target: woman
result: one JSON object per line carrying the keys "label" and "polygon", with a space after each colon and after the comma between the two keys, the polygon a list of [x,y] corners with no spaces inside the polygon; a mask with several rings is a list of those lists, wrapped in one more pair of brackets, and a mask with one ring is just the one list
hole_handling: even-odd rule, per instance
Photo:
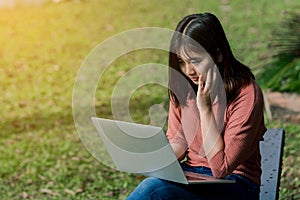
{"label": "woman", "polygon": [[171,41],[169,59],[169,81],[170,103],[167,137],[176,155],[179,160],[185,159],[182,165],[183,170],[205,174],[219,178],[232,179],[237,181],[233,184],[189,185],[180,184],[154,178],[146,178],[127,199],[241,199],[259,199],[260,177],[261,176],[259,143],[266,129],[263,116],[263,99],[261,90],[254,80],[254,76],[248,67],[239,62],[233,55],[224,31],[217,17],[209,13],[188,15],[179,22]]}

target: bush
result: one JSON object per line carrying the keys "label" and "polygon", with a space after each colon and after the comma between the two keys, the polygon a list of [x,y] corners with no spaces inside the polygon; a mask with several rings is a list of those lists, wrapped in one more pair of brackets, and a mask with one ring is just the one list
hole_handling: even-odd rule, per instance
{"label": "bush", "polygon": [[271,62],[265,64],[258,75],[258,78],[263,86],[270,89],[275,91],[286,92],[293,92],[300,93],[300,13],[287,13],[278,27],[277,26],[273,33],[272,41],[269,46],[271,52]]}

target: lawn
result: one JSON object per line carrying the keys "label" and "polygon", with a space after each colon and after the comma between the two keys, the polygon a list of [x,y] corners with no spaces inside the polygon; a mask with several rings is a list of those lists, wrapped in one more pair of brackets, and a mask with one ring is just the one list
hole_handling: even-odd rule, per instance
{"label": "lawn", "polygon": [[[148,1],[126,0],[122,1],[94,0],[70,1],[56,3],[47,3],[36,6],[18,6],[14,8],[4,8],[0,10],[0,53],[3,57],[0,61],[0,102],[1,110],[0,133],[0,199],[123,199],[139,182],[141,177],[119,172],[107,167],[93,157],[86,149],[79,138],[72,116],[72,92],[77,73],[84,60],[94,47],[113,35],[130,29],[144,27],[161,27],[173,29],[182,17],[191,13],[209,11],[220,17],[236,56],[256,72],[269,54],[268,45],[274,27],[278,24],[284,11],[292,11],[300,8],[300,2],[291,0],[274,2],[267,0],[254,1],[238,0],[233,2],[224,0],[199,1],[159,0]],[[104,73],[97,89],[95,104],[98,116],[112,118],[112,113],[110,103],[110,99],[114,86],[120,77],[135,66],[151,62],[163,64],[167,64],[167,53],[160,50],[146,49],[127,53],[114,61]],[[300,199],[299,165],[300,125],[277,121],[268,123],[268,127],[283,127],[286,131],[286,141],[281,182],[280,199]],[[153,84],[138,88],[131,96],[129,109],[133,119],[141,123],[149,123],[149,108],[155,103],[167,108],[168,99],[166,88]]]}

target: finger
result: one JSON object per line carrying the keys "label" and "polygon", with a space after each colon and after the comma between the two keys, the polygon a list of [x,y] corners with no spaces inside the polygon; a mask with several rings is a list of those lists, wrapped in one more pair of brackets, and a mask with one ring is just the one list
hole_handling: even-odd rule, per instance
{"label": "finger", "polygon": [[213,70],[209,69],[207,75],[205,87],[206,90],[209,90],[211,88],[212,82],[212,75],[213,77],[212,71]]}
{"label": "finger", "polygon": [[203,89],[205,85],[205,83],[204,79],[202,75],[200,75],[199,78],[199,82],[198,82],[200,90],[201,89]]}
{"label": "finger", "polygon": [[218,74],[219,72],[217,66],[215,65],[213,69],[214,73],[213,71],[213,80],[218,81]]}

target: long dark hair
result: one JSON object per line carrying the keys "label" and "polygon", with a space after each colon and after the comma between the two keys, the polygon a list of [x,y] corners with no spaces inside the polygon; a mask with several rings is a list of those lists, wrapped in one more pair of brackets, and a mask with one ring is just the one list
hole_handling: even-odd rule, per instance
{"label": "long dark hair", "polygon": [[[176,31],[173,35],[170,46],[169,61],[169,88],[170,98],[172,99],[176,106],[185,106],[191,86],[196,94],[198,87],[181,72],[179,65],[177,51],[187,44],[183,38],[184,37],[188,37],[203,47],[210,55],[216,64],[222,77],[226,93],[227,103],[230,103],[239,92],[241,88],[245,87],[250,83],[252,79],[255,79],[254,75],[248,67],[238,61],[233,54],[221,24],[217,17],[210,13],[205,13],[201,14],[195,14],[189,15],[183,18],[176,27]],[[222,56],[222,61],[216,63],[217,57],[221,54]],[[179,77],[185,77],[184,79]]]}

